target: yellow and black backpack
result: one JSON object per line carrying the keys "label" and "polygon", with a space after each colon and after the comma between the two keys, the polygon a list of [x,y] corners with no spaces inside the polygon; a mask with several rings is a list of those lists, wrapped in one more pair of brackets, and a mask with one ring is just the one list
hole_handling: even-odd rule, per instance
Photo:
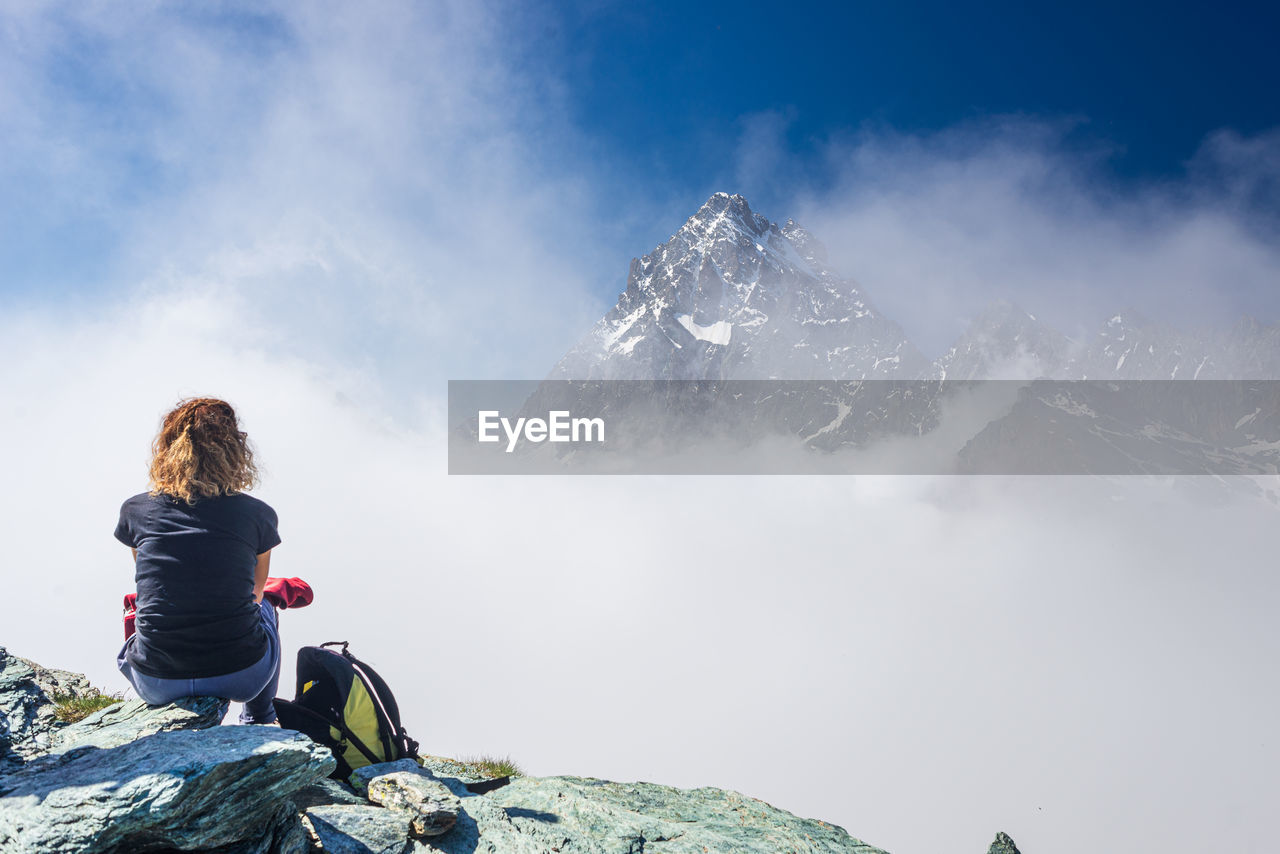
{"label": "yellow and black backpack", "polygon": [[[331,749],[338,763],[331,777],[345,781],[356,768],[404,758],[417,758],[418,743],[408,736],[401,724],[398,706],[390,689],[374,670],[348,652],[346,641],[302,647],[297,655],[295,700],[275,698],[274,704],[281,727],[299,731]],[[342,647],[338,652],[328,647]]]}

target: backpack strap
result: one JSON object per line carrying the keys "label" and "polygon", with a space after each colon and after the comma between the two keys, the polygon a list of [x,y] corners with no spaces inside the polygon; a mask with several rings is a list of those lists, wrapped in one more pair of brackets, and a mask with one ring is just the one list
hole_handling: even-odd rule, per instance
{"label": "backpack strap", "polygon": [[[374,703],[377,716],[385,727],[379,726],[379,734],[388,756],[400,758],[407,756],[417,758],[417,744],[410,739],[400,722],[394,718],[384,701],[384,692],[390,696],[390,690],[383,679],[368,665],[357,658],[347,650],[347,644],[342,642],[341,656],[348,662]],[[398,718],[398,709],[395,717]]]}
{"label": "backpack strap", "polygon": [[346,725],[342,720],[332,719],[299,704],[277,699],[277,702],[287,703],[291,711],[298,712],[305,716],[339,730],[372,764],[378,764],[384,761],[376,756]]}
{"label": "backpack strap", "polygon": [[358,659],[348,651],[349,641],[331,641],[320,644],[319,648],[340,647],[339,654],[350,663],[375,703],[375,707],[390,733],[390,737],[395,740],[398,751],[392,749],[392,744],[383,742],[389,756],[399,753],[401,757],[419,758],[419,743],[409,735],[401,723],[394,720],[382,702],[380,692],[375,689],[374,680],[385,687],[385,681],[368,665]]}

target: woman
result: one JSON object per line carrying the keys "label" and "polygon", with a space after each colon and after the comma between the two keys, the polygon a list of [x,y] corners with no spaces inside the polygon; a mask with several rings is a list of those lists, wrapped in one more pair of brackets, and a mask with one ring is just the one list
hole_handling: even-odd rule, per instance
{"label": "woman", "polygon": [[281,654],[275,607],[265,595],[272,549],[280,543],[276,512],[264,502],[243,492],[258,481],[252,451],[231,406],[220,399],[186,399],[165,416],[152,450],[149,491],[124,501],[114,536],[134,551],[137,590],[135,631],[121,650],[116,664],[144,701],[160,705],[184,696],[216,696],[245,703],[240,723],[269,724],[277,720],[273,704],[279,677]]}

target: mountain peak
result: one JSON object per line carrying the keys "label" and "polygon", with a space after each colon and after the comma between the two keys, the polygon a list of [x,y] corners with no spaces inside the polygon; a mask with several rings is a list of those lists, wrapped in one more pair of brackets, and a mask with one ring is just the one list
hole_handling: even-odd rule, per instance
{"label": "mountain peak", "polygon": [[913,376],[922,373],[927,364],[899,327],[876,312],[853,283],[825,268],[823,247],[791,220],[784,229],[753,210],[742,195],[717,192],[665,243],[633,261],[617,304],[555,368],[552,376],[579,379],[649,379],[770,378],[811,379]]}
{"label": "mountain peak", "polygon": [[712,195],[686,223],[681,230],[704,237],[716,232],[731,231],[743,232],[755,237],[765,234],[772,228],[777,229],[767,218],[752,211],[748,202],[742,195],[717,192]]}
{"label": "mountain peak", "polygon": [[791,243],[805,260],[812,264],[825,264],[827,260],[827,254],[826,247],[795,221],[789,218],[781,228],[781,232]]}
{"label": "mountain peak", "polygon": [[1025,379],[1054,374],[1068,356],[1069,344],[1066,338],[1040,322],[1017,304],[1007,299],[995,299],[977,316],[958,340],[935,364],[936,375],[945,379],[965,380],[982,379]]}
{"label": "mountain peak", "polygon": [[752,215],[749,204],[745,197],[739,194],[731,194],[721,191],[712,194],[699,210],[699,212],[708,211],[715,213],[731,210],[748,216]]}

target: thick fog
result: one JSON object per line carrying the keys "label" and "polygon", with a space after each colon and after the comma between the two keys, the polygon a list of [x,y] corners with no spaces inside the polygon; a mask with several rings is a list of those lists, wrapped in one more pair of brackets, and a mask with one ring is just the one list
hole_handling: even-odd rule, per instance
{"label": "thick fog", "polygon": [[[1003,829],[1029,854],[1062,854],[1101,844],[1115,851],[1259,850],[1271,837],[1277,782],[1275,506],[1186,480],[1111,482],[1069,478],[768,477],[450,478],[446,473],[445,378],[540,377],[612,302],[629,258],[652,248],[623,239],[626,224],[674,210],[672,198],[641,197],[609,224],[596,158],[565,166],[590,141],[556,117],[554,89],[515,72],[496,12],[458,3],[427,15],[410,4],[384,3],[375,14],[334,7],[279,8],[248,35],[171,14],[122,13],[115,7],[39,7],[5,14],[25,53],[0,59],[6,222],[28,218],[32,234],[62,234],[14,273],[0,312],[0,433],[5,439],[6,611],[0,645],[119,692],[120,599],[133,583],[128,550],[110,538],[120,501],[145,488],[147,449],[162,413],[184,395],[221,395],[236,405],[265,465],[259,495],[279,511],[282,540],[271,567],[314,584],[315,604],[282,617],[288,697],[297,646],[346,639],[394,686],[411,733],[434,755],[511,754],[528,772],[733,788],[799,814],[828,820],[895,854],[981,851]],[[1183,313],[1228,316],[1259,302],[1280,271],[1273,244],[1232,197],[1194,189],[1103,188],[1034,126],[957,129],[967,143],[875,133],[832,147],[841,178],[820,194],[803,183],[773,219],[802,218],[879,305],[930,350],[981,304],[946,299],[970,287],[1069,319],[1076,287],[1083,306],[1180,296]],[[90,53],[124,120],[112,121],[68,96],[53,68],[76,46]],[[1272,142],[1222,137],[1206,146],[1264,146]],[[1251,156],[1234,173],[1242,183],[1266,157]]]}

